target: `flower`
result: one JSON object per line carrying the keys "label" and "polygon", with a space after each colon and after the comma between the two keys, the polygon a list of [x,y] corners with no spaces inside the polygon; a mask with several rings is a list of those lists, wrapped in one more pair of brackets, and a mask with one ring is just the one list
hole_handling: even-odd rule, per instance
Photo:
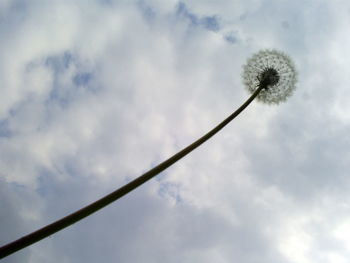
{"label": "flower", "polygon": [[243,73],[242,75],[244,84],[249,93],[253,93],[259,87],[264,86],[256,98],[258,100],[270,104],[277,104],[287,99],[293,93],[297,79],[297,73],[291,59],[285,53],[275,50],[261,50],[248,59],[247,63],[244,67]]}

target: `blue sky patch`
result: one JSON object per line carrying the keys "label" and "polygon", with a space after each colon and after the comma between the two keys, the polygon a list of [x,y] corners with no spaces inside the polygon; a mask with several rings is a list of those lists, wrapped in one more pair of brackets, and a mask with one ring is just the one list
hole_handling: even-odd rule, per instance
{"label": "blue sky patch", "polygon": [[[53,102],[59,103],[63,107],[67,106],[74,101],[77,97],[82,95],[81,88],[85,89],[92,92],[96,92],[97,88],[92,82],[94,75],[92,71],[89,66],[83,63],[75,56],[71,52],[67,51],[61,55],[48,57],[45,62],[46,66],[52,69],[54,78],[53,82],[53,86],[51,90],[49,98],[48,103]],[[67,77],[71,79],[67,82]]]}
{"label": "blue sky patch", "polygon": [[7,138],[11,137],[12,133],[10,128],[9,125],[9,121],[7,120],[0,120],[0,138],[4,137]]}
{"label": "blue sky patch", "polygon": [[205,16],[201,17],[191,12],[187,7],[185,3],[181,2],[177,5],[176,14],[178,17],[182,17],[188,20],[192,26],[199,26],[203,27],[208,30],[216,32],[220,30],[220,25],[218,19],[218,17],[214,15],[212,16]]}
{"label": "blue sky patch", "polygon": [[137,5],[142,14],[143,18],[147,21],[149,22],[153,21],[156,15],[156,13],[154,9],[144,1],[139,1]]}
{"label": "blue sky patch", "polygon": [[92,77],[92,73],[79,73],[73,77],[73,81],[75,85],[80,86],[84,86],[88,84],[91,80],[93,76]]}
{"label": "blue sky patch", "polygon": [[70,64],[73,63],[73,55],[69,52],[64,52],[64,54],[60,56],[51,56],[46,59],[45,64],[47,66],[53,69],[55,73],[63,72],[64,71],[69,68]]}
{"label": "blue sky patch", "polygon": [[161,197],[166,197],[166,196],[170,197],[176,201],[176,203],[180,203],[182,200],[180,195],[180,191],[179,186],[173,183],[167,182],[160,182],[158,193]]}
{"label": "blue sky patch", "polygon": [[224,36],[225,40],[232,44],[233,44],[237,43],[238,39],[234,32],[232,32]]}

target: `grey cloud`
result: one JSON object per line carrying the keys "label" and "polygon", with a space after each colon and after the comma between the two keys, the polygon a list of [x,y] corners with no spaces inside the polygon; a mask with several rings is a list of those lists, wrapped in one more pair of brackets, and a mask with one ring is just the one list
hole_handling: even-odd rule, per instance
{"label": "grey cloud", "polygon": [[[167,201],[152,194],[153,189],[157,186],[154,182],[143,186],[123,199],[86,220],[82,221],[54,236],[48,241],[42,241],[42,243],[49,242],[55,249],[55,253],[63,258],[78,262],[93,262],[102,259],[106,262],[122,261],[163,262],[191,262],[199,260],[203,262],[211,262],[216,259],[219,253],[223,262],[229,262],[234,259],[244,262],[256,262],[260,257],[260,262],[275,262],[283,259],[269,244],[268,240],[260,231],[259,226],[254,226],[254,217],[249,216],[244,224],[239,226],[233,226],[222,217],[217,215],[213,209],[201,209],[185,204],[171,206]],[[94,188],[93,183],[86,183],[86,180],[74,179],[74,183],[60,185],[61,190],[52,196],[57,200],[49,203],[57,205],[48,208],[47,212],[58,214],[64,210],[68,210],[69,204],[83,202],[91,195],[90,191]],[[241,207],[235,207],[240,211],[246,210],[245,204]],[[96,188],[92,191],[96,194]],[[45,260],[49,260],[49,254]]]}
{"label": "grey cloud", "polygon": [[[1,180],[0,181],[0,231],[0,245],[6,244],[22,236],[30,231],[30,226],[42,223],[32,219],[30,215],[31,213],[35,213],[41,205],[35,195],[24,187],[17,184],[8,184]],[[5,263],[24,262],[28,262],[30,255],[29,250],[23,250],[2,260]]]}
{"label": "grey cloud", "polygon": [[330,108],[327,115],[327,109],[321,116],[319,113],[316,104],[314,108],[309,108],[305,105],[298,108],[291,106],[280,112],[277,117],[267,124],[269,130],[267,138],[261,139],[245,136],[244,140],[254,142],[254,144],[248,144],[245,148],[245,153],[252,159],[251,168],[260,180],[269,184],[276,184],[288,193],[301,200],[316,198],[328,192],[340,191],[344,191],[350,183],[348,179],[347,172],[350,168],[348,163],[349,155],[348,153],[349,141],[347,134],[349,133],[349,126],[332,117]]}

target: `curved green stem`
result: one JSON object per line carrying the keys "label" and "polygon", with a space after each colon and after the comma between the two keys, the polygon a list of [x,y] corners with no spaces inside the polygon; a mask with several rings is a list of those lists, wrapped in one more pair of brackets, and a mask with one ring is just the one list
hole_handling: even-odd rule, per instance
{"label": "curved green stem", "polygon": [[260,86],[250,97],[250,98],[228,117],[206,134],[194,142],[171,157],[150,170],[127,184],[102,198],[63,218],[56,221],[40,229],[18,239],[1,247],[0,248],[0,259],[5,257],[15,252],[33,244],[67,227],[92,214],[113,202],[122,197],[144,183],[163,171],[195,149],[214,135],[224,127],[245,109],[255,98],[264,87]]}

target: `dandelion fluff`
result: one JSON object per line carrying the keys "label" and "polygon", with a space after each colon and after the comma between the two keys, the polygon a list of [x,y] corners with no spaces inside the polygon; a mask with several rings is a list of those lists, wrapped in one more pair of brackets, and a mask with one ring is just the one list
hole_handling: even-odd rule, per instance
{"label": "dandelion fluff", "polygon": [[261,50],[248,59],[242,74],[244,84],[249,93],[253,94],[258,87],[264,86],[264,87],[256,98],[259,101],[270,104],[277,104],[287,99],[293,93],[297,79],[297,73],[291,59],[285,54],[276,50]]}

